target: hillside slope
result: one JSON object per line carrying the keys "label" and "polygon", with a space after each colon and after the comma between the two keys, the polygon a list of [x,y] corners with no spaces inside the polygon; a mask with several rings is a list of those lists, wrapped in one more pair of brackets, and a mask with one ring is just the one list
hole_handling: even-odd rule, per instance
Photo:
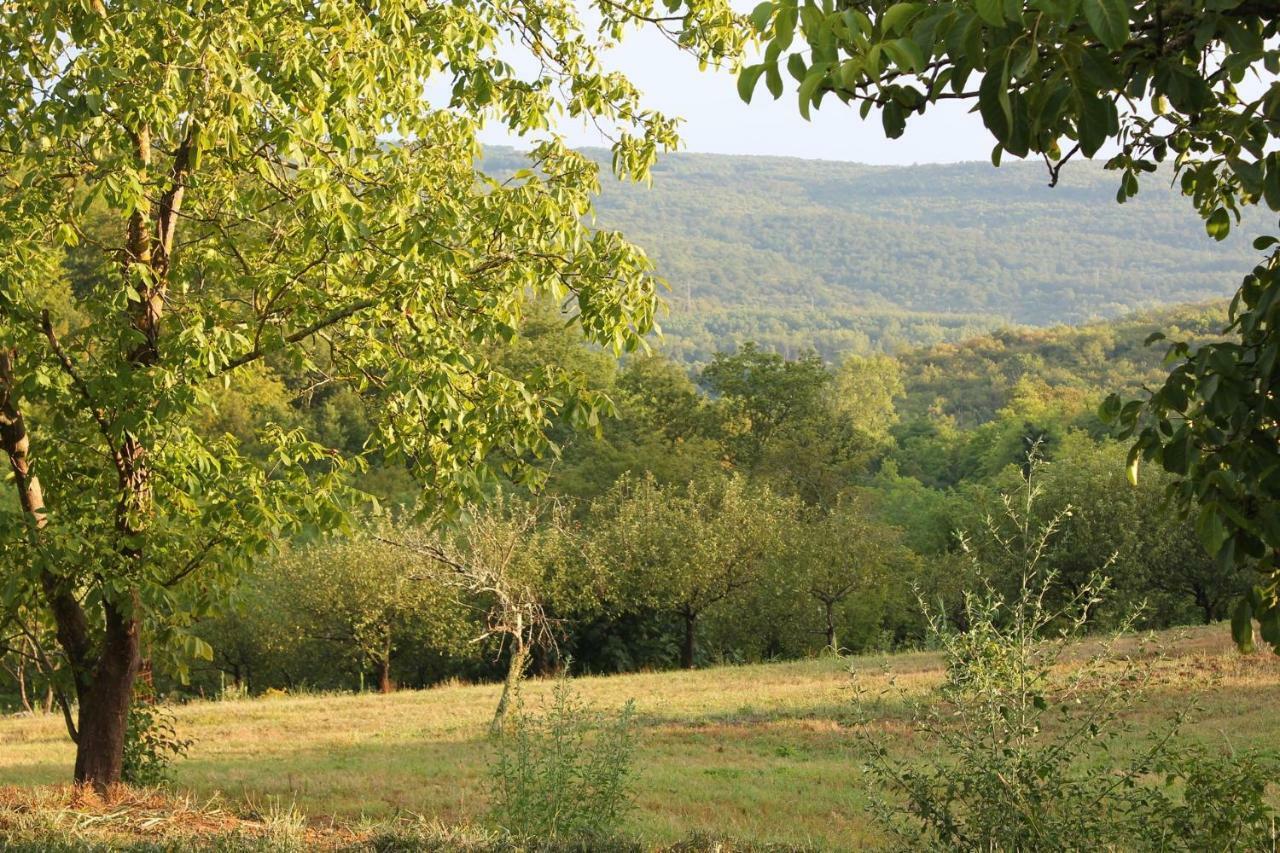
{"label": "hillside slope", "polygon": [[[670,286],[665,348],[678,357],[701,362],[714,350],[751,338],[788,353],[811,346],[830,357],[845,351],[888,350],[958,340],[1002,324],[1074,323],[1156,306],[1221,297],[1232,292],[1253,258],[1248,227],[1220,244],[1209,239],[1188,201],[1158,178],[1148,179],[1137,197],[1124,205],[1115,204],[1116,176],[1089,162],[1073,163],[1051,190],[1041,164],[1013,162],[996,169],[985,163],[888,167],[783,158],[677,154],[662,158],[649,189],[604,178],[598,208],[600,224],[621,230],[649,251]],[[489,153],[486,167],[499,172],[515,163],[510,150]]]}

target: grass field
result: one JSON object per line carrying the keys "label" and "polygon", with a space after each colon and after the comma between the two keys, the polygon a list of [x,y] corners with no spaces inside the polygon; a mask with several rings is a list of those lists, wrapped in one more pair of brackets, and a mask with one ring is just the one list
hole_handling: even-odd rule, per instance
{"label": "grass field", "polygon": [[[641,725],[638,754],[637,805],[627,831],[644,842],[667,843],[699,833],[846,850],[874,839],[860,782],[861,751],[850,729],[855,680],[874,690],[892,677],[907,692],[925,691],[941,677],[936,657],[919,653],[577,679],[583,697],[602,707],[616,707],[634,698]],[[484,810],[484,770],[489,746],[484,733],[499,692],[495,685],[447,687],[388,695],[291,696],[224,702],[195,702],[176,709],[180,735],[195,739],[188,757],[176,765],[177,788],[203,798],[220,791],[226,803],[257,812],[292,805],[313,822],[392,817],[410,812],[449,824],[474,822]],[[1231,646],[1224,625],[1165,635],[1167,650],[1156,685],[1135,714],[1135,729],[1150,728],[1196,699],[1200,707],[1187,734],[1208,743],[1237,748],[1272,748],[1280,742],[1280,659],[1270,654],[1240,655]],[[59,717],[0,719],[0,785],[35,786],[67,781],[73,754]],[[905,723],[903,708],[888,704],[877,718],[900,755],[909,756],[927,748]],[[535,706],[549,695],[550,684],[534,681],[526,687],[527,702]]]}

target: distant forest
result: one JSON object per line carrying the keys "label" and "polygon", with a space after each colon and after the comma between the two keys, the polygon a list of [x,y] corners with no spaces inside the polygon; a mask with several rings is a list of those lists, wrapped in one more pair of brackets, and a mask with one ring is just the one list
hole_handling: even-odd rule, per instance
{"label": "distant forest", "polygon": [[[614,181],[602,170],[599,225],[621,230],[650,253],[670,288],[662,349],[673,358],[703,364],[716,352],[750,340],[790,357],[811,348],[829,360],[850,353],[891,352],[963,339],[1004,325],[1078,323],[1176,303],[1202,301],[1231,294],[1252,255],[1249,228],[1237,229],[1229,240],[1215,244],[1177,190],[1149,180],[1138,197],[1121,206],[1113,203],[1118,178],[1095,163],[1071,163],[1053,189],[1039,163],[1007,163],[998,169],[984,163],[890,167],[766,157],[679,154],[662,157],[649,188]],[[485,168],[496,173],[525,164],[508,149],[492,149]]]}

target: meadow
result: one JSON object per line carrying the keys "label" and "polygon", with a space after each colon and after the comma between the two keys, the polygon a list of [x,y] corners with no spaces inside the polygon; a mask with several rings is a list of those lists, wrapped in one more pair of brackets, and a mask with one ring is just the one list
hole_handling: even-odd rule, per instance
{"label": "meadow", "polygon": [[[640,728],[635,780],[636,808],[628,819],[626,834],[654,847],[701,835],[818,849],[854,849],[879,839],[860,778],[866,750],[855,735],[855,689],[876,696],[892,684],[892,700],[875,702],[872,726],[887,739],[892,753],[907,758],[929,748],[908,725],[907,706],[941,679],[938,658],[928,653],[908,653],[578,679],[573,684],[587,701],[605,708],[635,700]],[[485,768],[490,746],[485,733],[500,689],[494,685],[457,685],[385,695],[276,695],[252,699],[194,702],[175,708],[179,734],[194,741],[188,756],[174,765],[175,789],[199,801],[217,796],[222,808],[246,816],[295,811],[313,826],[352,825],[412,816],[450,827],[478,823],[486,810]],[[1270,749],[1280,738],[1280,720],[1267,711],[1280,701],[1280,659],[1268,653],[1239,654],[1222,625],[1161,634],[1162,650],[1151,691],[1131,717],[1134,732],[1121,743],[1136,748],[1178,710],[1198,706],[1185,735],[1218,747]],[[56,786],[68,780],[74,752],[58,716],[0,719],[0,786]],[[524,702],[535,708],[549,697],[552,682],[534,679],[524,686]]]}

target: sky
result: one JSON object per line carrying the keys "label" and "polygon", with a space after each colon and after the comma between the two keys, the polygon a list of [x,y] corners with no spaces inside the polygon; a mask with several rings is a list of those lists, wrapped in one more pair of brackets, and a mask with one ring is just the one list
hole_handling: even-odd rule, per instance
{"label": "sky", "polygon": [[[679,129],[685,152],[772,155],[890,165],[988,160],[994,143],[977,114],[967,112],[969,107],[953,101],[935,105],[923,116],[913,117],[903,138],[886,140],[876,112],[865,121],[860,120],[856,110],[831,99],[806,122],[799,114],[793,80],[778,101],[774,101],[761,82],[750,106],[738,99],[734,75],[723,71],[700,71],[694,58],[680,51],[653,31],[631,32],[625,42],[607,54],[608,67],[624,72],[645,95],[646,105],[685,120]],[[599,146],[609,144],[596,130],[565,120],[559,128],[574,146]],[[491,129],[482,136],[486,143],[523,146],[500,131]]]}

